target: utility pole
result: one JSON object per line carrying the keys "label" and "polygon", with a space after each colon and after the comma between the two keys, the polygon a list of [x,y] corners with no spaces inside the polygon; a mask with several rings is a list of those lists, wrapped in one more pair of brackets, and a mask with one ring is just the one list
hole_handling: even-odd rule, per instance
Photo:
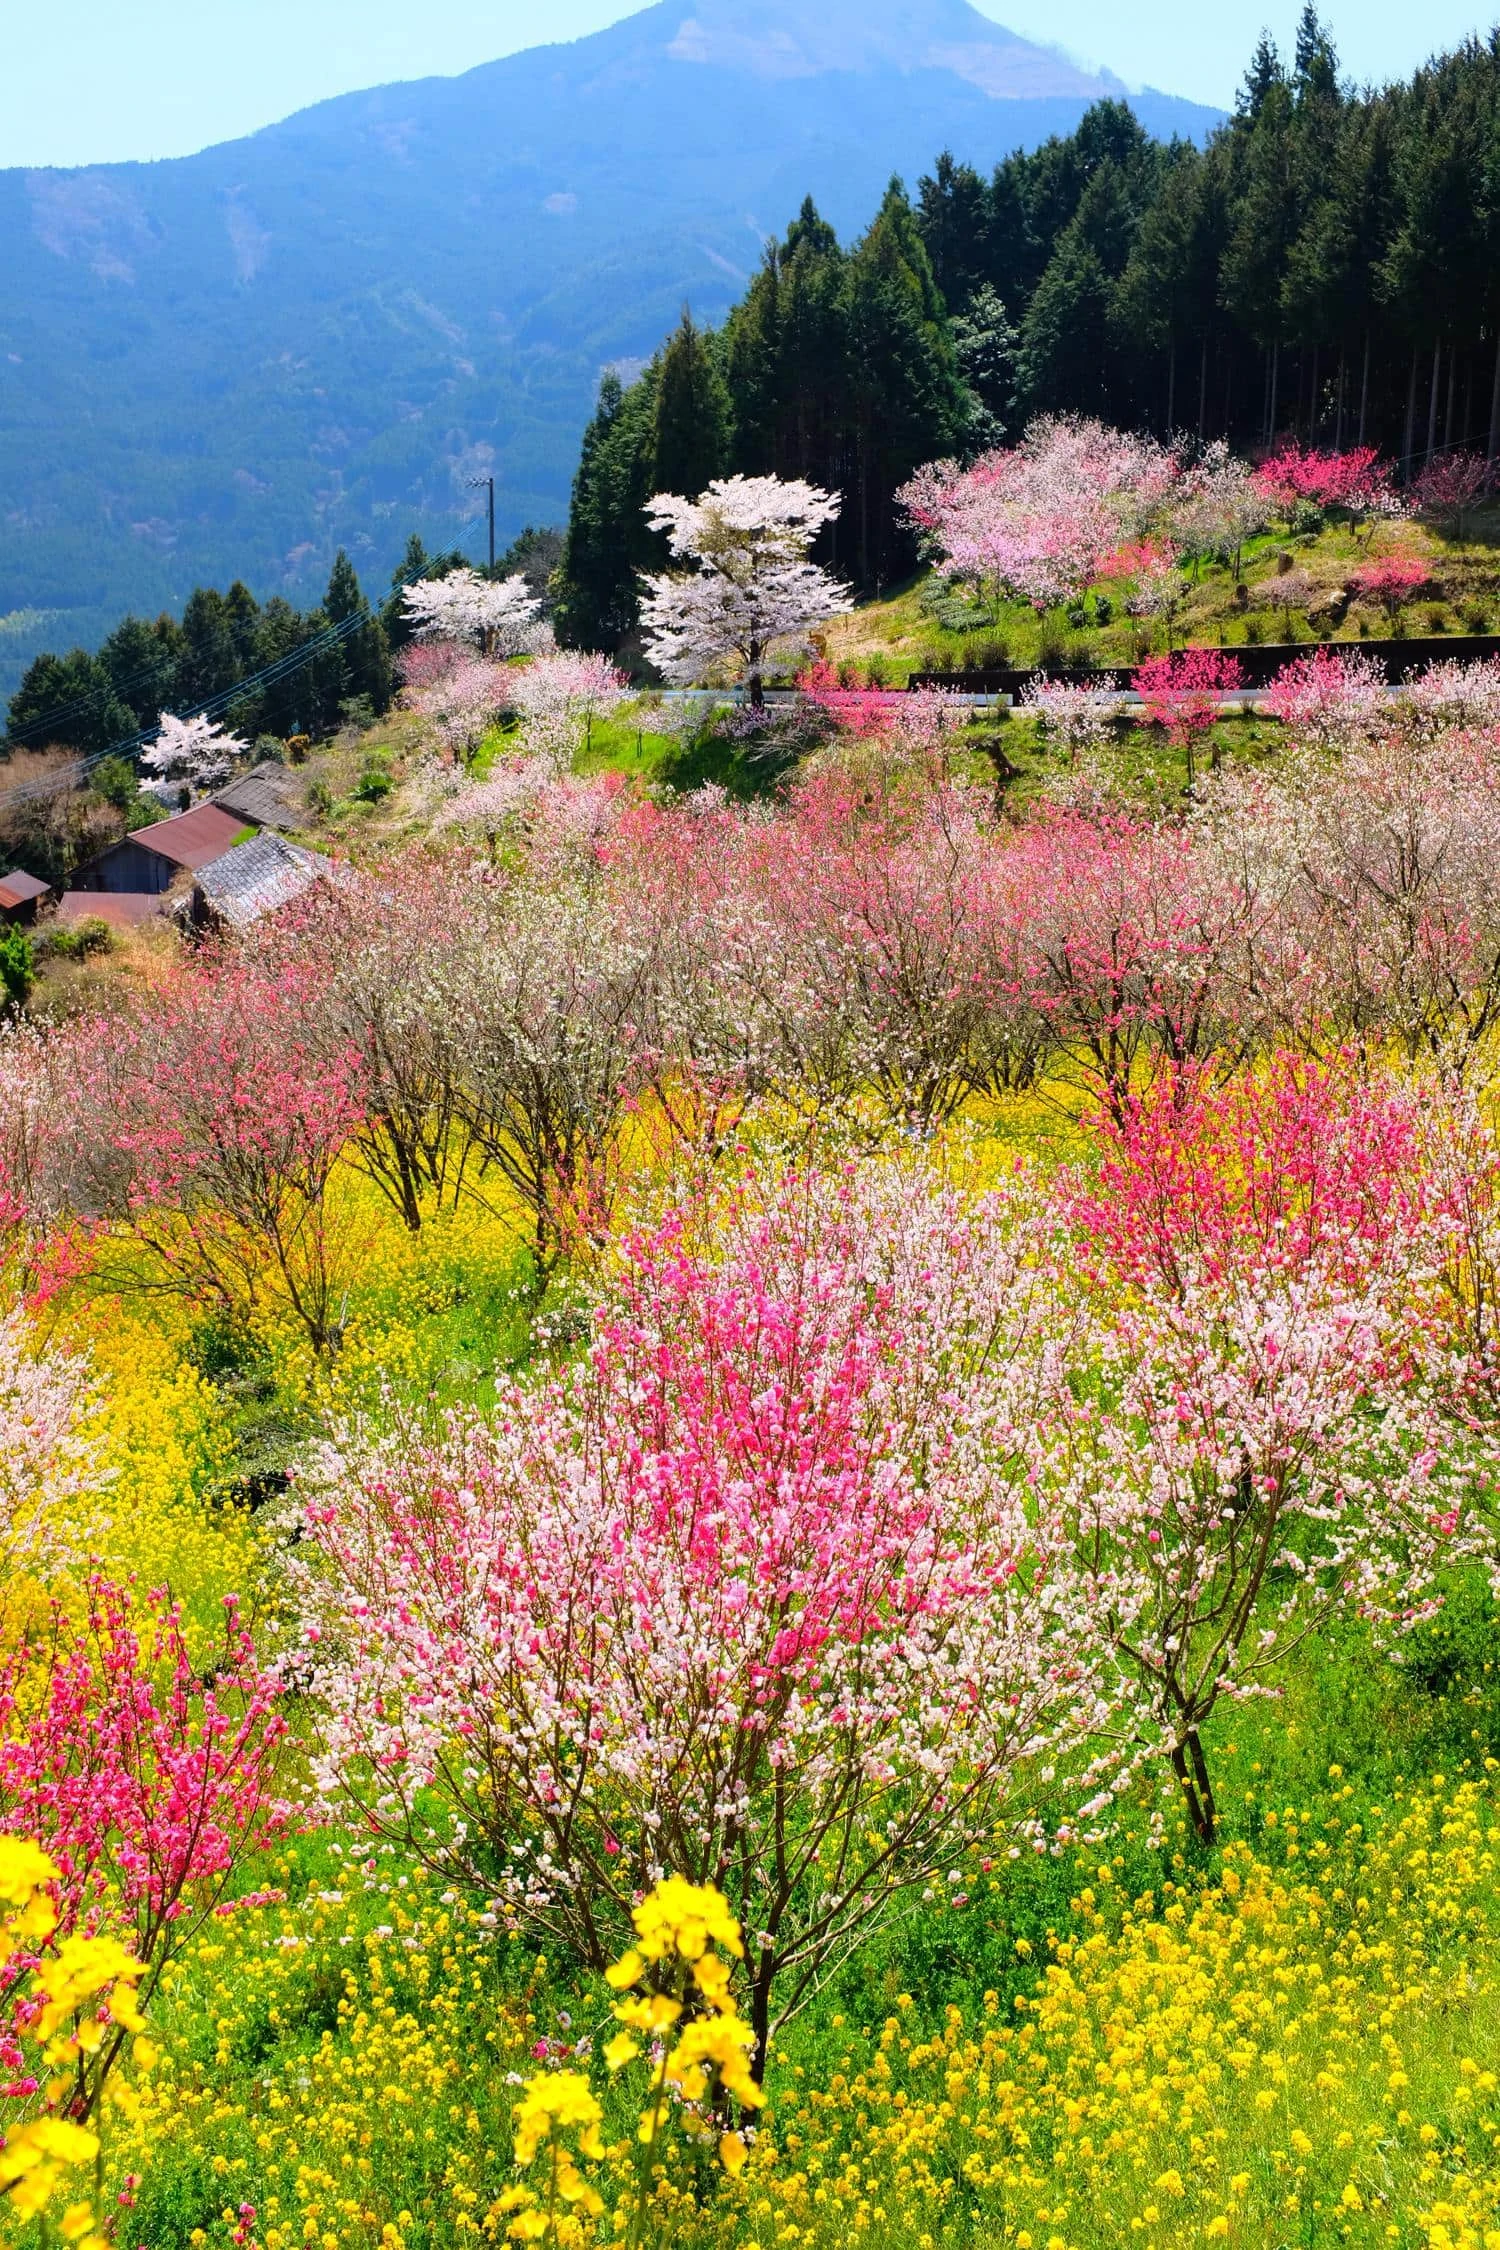
{"label": "utility pole", "polygon": [[488,537],[489,567],[492,572],[495,565],[495,480],[493,475],[482,477],[475,477],[468,480],[470,488],[486,487],[488,495]]}

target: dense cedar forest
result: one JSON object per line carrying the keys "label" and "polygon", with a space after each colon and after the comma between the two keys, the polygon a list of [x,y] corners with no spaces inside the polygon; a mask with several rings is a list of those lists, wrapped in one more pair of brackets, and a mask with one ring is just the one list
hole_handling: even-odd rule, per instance
{"label": "dense cedar forest", "polygon": [[635,627],[634,571],[658,559],[639,508],[654,489],[689,490],[728,470],[808,476],[845,496],[831,560],[865,591],[875,591],[914,560],[892,496],[920,461],[995,444],[1039,412],[1076,409],[1125,425],[1229,441],[1250,452],[1286,431],[1325,446],[1375,442],[1409,468],[1446,446],[1495,450],[1500,432],[1500,33],[1431,63],[1406,84],[1359,92],[1342,79],[1330,38],[1308,5],[1289,65],[1263,36],[1230,119],[1204,146],[1153,140],[1122,102],[1096,104],[1072,135],[1002,160],[988,177],[944,154],[911,198],[895,180],[867,232],[846,249],[808,201],[718,331],[700,331],[688,316],[634,385],[606,377],[575,483],[564,576],[562,627],[576,641],[618,646]]}
{"label": "dense cedar forest", "polygon": [[[347,555],[339,552],[321,606],[305,613],[278,595],[261,604],[240,580],[226,590],[197,586],[180,618],[125,616],[96,651],[44,652],[30,664],[12,700],[0,753],[59,744],[93,757],[152,729],[163,711],[186,712],[248,683],[227,705],[226,715],[241,736],[324,736],[350,714],[380,716],[390,705],[394,684],[392,658],[411,634],[400,591],[419,576],[441,577],[467,560],[458,549],[435,555],[413,534],[379,613],[371,611]],[[520,572],[546,607],[548,581],[560,554],[560,534],[527,527],[496,562],[496,576]]]}

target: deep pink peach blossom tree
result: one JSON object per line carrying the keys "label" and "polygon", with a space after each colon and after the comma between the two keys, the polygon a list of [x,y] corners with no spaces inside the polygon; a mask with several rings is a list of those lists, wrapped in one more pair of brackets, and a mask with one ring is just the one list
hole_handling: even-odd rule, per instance
{"label": "deep pink peach blossom tree", "polygon": [[1062,1402],[1046,1440],[1049,1475],[1069,1516],[1088,1597],[1144,1700],[1131,1708],[1169,1755],[1197,1833],[1212,1842],[1217,1815],[1201,1729],[1219,1702],[1272,1692],[1279,1667],[1339,1605],[1419,1615],[1458,1519],[1468,1470],[1446,1438],[1447,1407],[1421,1334],[1432,1325],[1431,1236],[1417,1178],[1416,1105],[1403,1087],[1378,1087],[1281,1057],[1262,1083],[1212,1084],[1204,1075],[1126,1102],[1101,1123],[1102,1171],[1076,1195],[1082,1274],[1097,1316],[1098,1388]]}
{"label": "deep pink peach blossom tree", "polygon": [[596,1318],[592,1348],[573,1377],[502,1390],[493,1415],[453,1414],[439,1428],[345,1426],[305,1482],[303,1599],[315,1681],[329,1715],[318,1771],[328,1796],[538,1932],[604,1964],[628,1927],[629,1903],[665,1869],[722,1887],[746,1930],[748,2002],[761,2068],[774,2030],[897,1900],[934,1881],[1006,1818],[1022,1770],[1052,1767],[1099,1718],[1087,1658],[1089,1618],[1054,1589],[1049,1535],[1024,1484],[1025,1435],[1055,1375],[1057,1304],[1037,1261],[1053,1222],[1021,1186],[970,1211],[919,1177],[893,1170],[873,1180],[788,1177],[634,1239]]}

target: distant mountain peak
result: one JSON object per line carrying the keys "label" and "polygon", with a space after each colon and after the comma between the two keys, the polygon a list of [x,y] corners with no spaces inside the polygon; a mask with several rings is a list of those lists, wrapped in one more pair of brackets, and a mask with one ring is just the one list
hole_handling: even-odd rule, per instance
{"label": "distant mountain peak", "polygon": [[[965,0],[658,0],[596,33],[501,58],[457,76],[378,86],[320,103],[242,140],[162,163],[0,173],[0,497],[0,703],[37,647],[99,640],[127,606],[150,615],[204,580],[316,596],[341,545],[371,583],[391,570],[414,526],[438,549],[473,535],[476,475],[496,474],[498,531],[560,521],[602,370],[638,372],[689,302],[700,320],[723,320],[769,232],[784,229],[808,194],[846,240],[869,223],[894,172],[915,184],[943,150],[986,171],[1013,150],[1071,132],[1091,104],[1125,89],[992,21]],[[1201,136],[1216,114],[1150,91],[1128,97],[1148,130]]]}
{"label": "distant mountain peak", "polygon": [[1079,68],[1058,52],[1023,39],[962,0],[820,0],[815,7],[806,0],[682,0],[679,7],[651,10],[670,27],[665,51],[673,61],[727,69],[771,81],[817,76],[829,72],[943,70],[996,99],[1090,97],[1107,82]]}

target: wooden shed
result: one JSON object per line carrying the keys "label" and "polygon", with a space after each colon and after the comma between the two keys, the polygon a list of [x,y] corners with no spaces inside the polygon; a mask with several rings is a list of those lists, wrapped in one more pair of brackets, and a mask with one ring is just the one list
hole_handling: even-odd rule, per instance
{"label": "wooden shed", "polygon": [[73,890],[158,895],[167,891],[182,873],[194,873],[216,860],[256,825],[239,813],[210,801],[139,830],[104,850],[74,874]]}
{"label": "wooden shed", "polygon": [[34,923],[40,903],[50,895],[49,885],[32,875],[18,870],[0,877],[0,922],[19,923]]}

